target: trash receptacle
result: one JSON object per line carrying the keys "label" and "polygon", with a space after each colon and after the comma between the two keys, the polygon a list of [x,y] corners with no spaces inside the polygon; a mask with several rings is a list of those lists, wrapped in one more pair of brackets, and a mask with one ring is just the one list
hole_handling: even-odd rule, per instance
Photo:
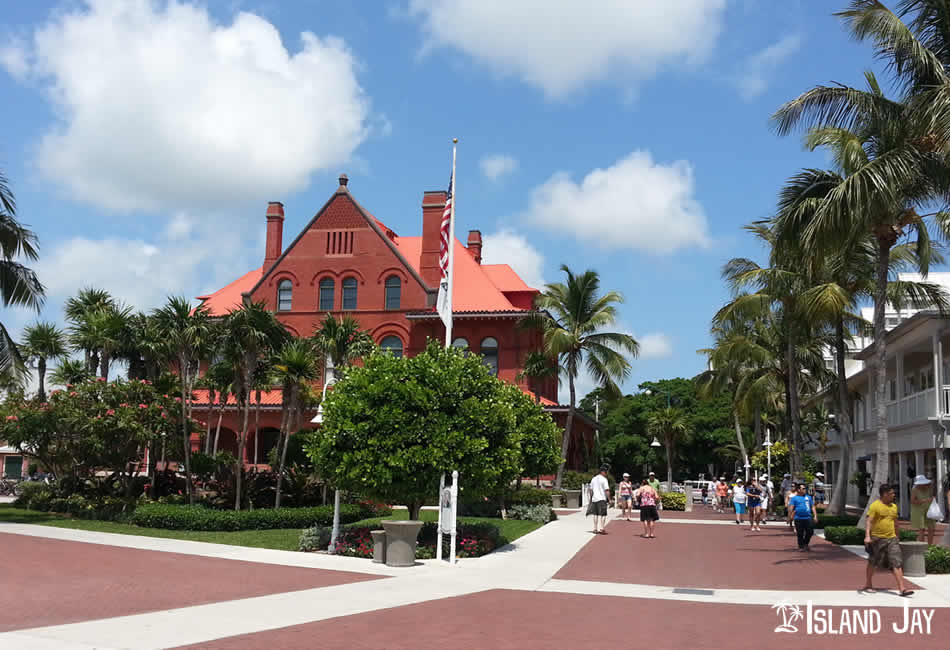
{"label": "trash receptacle", "polygon": [[928,546],[927,542],[914,542],[900,542],[903,565],[903,574],[907,577],[925,577],[926,573],[925,556]]}
{"label": "trash receptacle", "polygon": [[553,508],[561,508],[563,505],[563,499],[560,493],[552,494],[551,493],[552,505]]}
{"label": "trash receptacle", "polygon": [[382,530],[372,530],[371,534],[373,541],[373,563],[386,563],[386,531],[381,529]]}
{"label": "trash receptacle", "polygon": [[566,501],[566,508],[581,508],[581,490],[565,490],[564,494]]}

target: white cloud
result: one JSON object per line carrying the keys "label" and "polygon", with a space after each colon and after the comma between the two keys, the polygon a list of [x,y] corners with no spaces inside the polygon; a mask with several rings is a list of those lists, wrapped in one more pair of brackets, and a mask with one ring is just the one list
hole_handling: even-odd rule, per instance
{"label": "white cloud", "polygon": [[25,79],[29,71],[29,64],[26,56],[26,52],[21,41],[16,40],[4,46],[0,47],[0,67],[4,67],[14,79],[21,80]]}
{"label": "white cloud", "polygon": [[497,232],[483,236],[482,264],[508,264],[521,278],[527,285],[533,288],[543,289],[545,283],[543,279],[543,255],[523,236],[508,228],[503,228]]}
{"label": "white cloud", "polygon": [[721,31],[726,0],[678,0],[674,2],[615,0],[601,0],[594,4],[573,1],[557,2],[537,0],[409,0],[409,15],[420,19],[427,39],[426,48],[451,47],[461,51],[500,74],[515,76],[553,97],[562,97],[591,83],[610,79],[621,85],[630,85],[654,77],[659,66],[699,62],[709,53]]}
{"label": "white cloud", "polygon": [[[100,239],[76,237],[55,244],[36,264],[36,270],[47,291],[51,303],[57,303],[82,288],[91,286],[106,289],[117,298],[139,310],[147,310],[163,303],[168,295],[184,295],[189,299],[208,290],[215,290],[232,281],[253,265],[238,232],[222,219],[204,219],[200,222],[179,214],[167,225],[162,234],[153,241],[115,237]],[[185,222],[198,226],[195,232],[184,233],[173,224]],[[224,257],[220,251],[229,251]]]}
{"label": "white cloud", "polygon": [[173,240],[186,238],[193,231],[193,222],[189,215],[182,213],[176,213],[166,226],[165,233],[167,238]]}
{"label": "white cloud", "polygon": [[530,206],[523,218],[551,230],[563,232],[572,237],[592,243],[604,249],[630,249],[662,254],[693,246],[705,247],[709,244],[708,225],[704,210],[694,195],[693,169],[687,161],[677,161],[667,165],[654,162],[649,151],[635,151],[610,167],[589,172],[580,183],[574,182],[566,172],[557,173],[531,193]]}
{"label": "white cloud", "polygon": [[518,162],[513,156],[502,154],[485,155],[480,161],[480,167],[483,174],[491,181],[495,181],[514,172],[518,169]]}
{"label": "white cloud", "polygon": [[673,354],[672,342],[669,336],[663,333],[649,333],[641,337],[635,337],[639,344],[640,353],[638,358],[642,360],[661,359],[670,358]]}
{"label": "white cloud", "polygon": [[302,32],[300,51],[289,53],[274,25],[252,13],[238,13],[230,25],[216,23],[205,8],[176,0],[158,3],[151,0],[87,0],[74,10],[57,12],[33,34],[28,48],[8,47],[0,61],[12,74],[25,74],[43,87],[61,120],[42,137],[37,150],[37,165],[46,175],[64,184],[75,198],[111,210],[171,210],[248,199],[274,198],[304,187],[314,172],[336,168],[351,157],[370,129],[369,103],[356,78],[356,62],[341,39]]}
{"label": "white cloud", "polygon": [[751,100],[765,92],[777,68],[789,57],[796,53],[801,47],[802,39],[800,35],[789,35],[751,56],[746,60],[736,81],[741,97],[746,100]]}

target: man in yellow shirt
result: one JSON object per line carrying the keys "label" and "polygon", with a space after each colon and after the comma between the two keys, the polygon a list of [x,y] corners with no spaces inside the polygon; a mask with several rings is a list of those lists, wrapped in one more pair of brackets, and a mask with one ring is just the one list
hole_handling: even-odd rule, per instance
{"label": "man in yellow shirt", "polygon": [[895,489],[885,483],[879,487],[880,498],[872,503],[868,510],[864,543],[868,556],[865,591],[875,591],[872,585],[873,575],[876,568],[890,568],[896,580],[899,594],[906,597],[912,595],[913,591],[905,589],[902,568],[902,556],[899,544],[898,509],[895,503]]}

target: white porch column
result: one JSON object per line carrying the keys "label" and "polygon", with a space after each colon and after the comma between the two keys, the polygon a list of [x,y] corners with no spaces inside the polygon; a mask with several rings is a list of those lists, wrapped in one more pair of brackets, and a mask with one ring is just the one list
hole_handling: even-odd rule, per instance
{"label": "white porch column", "polygon": [[904,354],[902,349],[896,353],[896,375],[895,379],[897,384],[896,392],[896,396],[898,400],[902,399],[905,395],[904,368]]}
{"label": "white porch column", "polygon": [[909,517],[910,509],[908,486],[909,484],[907,476],[907,454],[904,452],[898,452],[899,487],[899,516],[905,518]]}
{"label": "white porch column", "polygon": [[[922,474],[924,469],[924,450],[914,450],[914,465],[917,475]],[[929,477],[933,480],[934,477]]]}
{"label": "white porch column", "polygon": [[[943,380],[942,375],[942,357],[940,331],[936,329],[932,335],[932,349],[934,373],[934,385],[932,389],[934,392],[934,416],[939,416],[941,411],[942,387]],[[923,465],[918,465],[919,470]]]}

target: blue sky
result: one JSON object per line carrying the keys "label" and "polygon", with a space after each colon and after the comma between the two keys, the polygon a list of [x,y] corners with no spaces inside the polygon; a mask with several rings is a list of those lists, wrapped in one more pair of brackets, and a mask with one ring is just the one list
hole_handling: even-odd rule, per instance
{"label": "blue sky", "polygon": [[[600,271],[604,287],[625,294],[619,327],[636,335],[644,347],[627,388],[643,380],[698,373],[704,362],[694,351],[707,345],[709,318],[728,296],[718,274],[724,261],[735,256],[760,256],[761,250],[740,226],[770,214],[780,184],[800,167],[826,165],[823,155],[803,152],[799,137],[779,138],[769,131],[768,117],[777,106],[814,84],[835,81],[856,85],[873,61],[867,46],[851,42],[832,13],[845,1],[679,0],[675,3],[602,0],[594,12],[585,3],[484,0],[211,0],[199,4],[158,0],[8,3],[0,33],[0,96],[5,97],[0,162],[16,193],[19,217],[39,234],[43,253],[38,269],[50,297],[41,317],[60,321],[62,300],[84,285],[102,286],[142,310],[173,294],[192,296],[217,288],[262,262],[265,203],[280,199],[286,209],[285,242],[289,242],[335,189],[338,173],[347,172],[356,199],[403,236],[420,234],[422,191],[445,188],[451,165],[451,137],[458,137],[457,234],[477,228],[486,236],[486,261],[511,263],[530,283],[559,281],[559,265]],[[3,320],[15,333],[35,315],[4,309]]]}

